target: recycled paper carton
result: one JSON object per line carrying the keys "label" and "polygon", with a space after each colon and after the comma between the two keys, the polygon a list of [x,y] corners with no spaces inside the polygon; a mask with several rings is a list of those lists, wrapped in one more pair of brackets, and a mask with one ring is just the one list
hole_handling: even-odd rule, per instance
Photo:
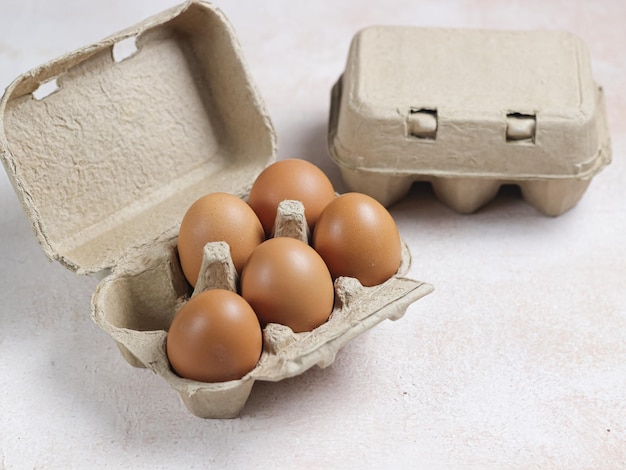
{"label": "recycled paper carton", "polygon": [[[0,104],[0,157],[46,256],[81,274],[93,274],[102,278],[93,297],[93,320],[115,340],[125,358],[133,365],[152,369],[176,389],[192,413],[206,418],[234,417],[242,410],[255,380],[276,381],[302,373],[314,365],[328,366],[344,343],[383,320],[400,318],[410,304],[431,291],[432,286],[403,277],[410,265],[410,253],[404,245],[402,266],[394,277],[378,286],[364,288],[355,279],[341,278],[336,281],[336,306],[328,322],[311,332],[294,334],[287,326],[269,325],[264,329],[264,349],[257,367],[240,380],[218,383],[203,383],[181,378],[172,371],[165,353],[166,332],[178,308],[193,294],[182,273],[176,250],[177,234],[182,216],[193,201],[207,193],[223,190],[245,198],[257,174],[275,158],[276,142],[274,130],[242,57],[233,30],[222,13],[209,3],[189,1],[92,45],[67,54],[21,76],[8,87]],[[206,246],[204,287],[236,289],[237,282],[227,244],[220,242]],[[306,239],[302,207],[293,201],[283,203],[275,229],[283,235]]]}
{"label": "recycled paper carton", "polygon": [[329,153],[341,169],[344,180],[351,189],[369,194],[388,206],[405,195],[414,181],[430,181],[436,195],[446,204],[463,214],[473,212],[493,198],[502,184],[518,184],[525,200],[546,214],[556,216],[573,207],[581,198],[593,176],[611,161],[611,151],[602,89],[593,82],[587,48],[579,38],[569,33],[542,31],[496,31],[387,26],[375,26],[361,31],[353,38],[344,73],[333,89],[329,133]]}

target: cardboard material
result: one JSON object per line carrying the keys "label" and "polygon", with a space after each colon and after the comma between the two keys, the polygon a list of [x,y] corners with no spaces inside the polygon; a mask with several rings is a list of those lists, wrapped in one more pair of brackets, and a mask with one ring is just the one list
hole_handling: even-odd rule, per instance
{"label": "cardboard material", "polygon": [[[404,245],[402,265],[395,277],[378,286],[365,288],[353,278],[340,278],[335,282],[336,304],[330,319],[323,325],[310,332],[294,333],[286,326],[269,323],[264,330],[264,344],[262,356],[256,368],[240,380],[222,383],[202,383],[180,378],[170,368],[165,351],[166,330],[178,309],[189,296],[189,288],[182,273],[176,254],[175,243],[171,240],[165,240],[137,253],[136,258],[117,268],[99,284],[94,297],[94,318],[97,324],[114,338],[130,362],[140,366],[144,365],[162,376],[177,390],[192,413],[205,418],[226,418],[236,416],[242,410],[255,380],[277,381],[300,374],[315,365],[325,367],[332,363],[338,350],[354,337],[387,318],[396,319],[402,316],[410,304],[432,291],[432,286],[403,277],[410,265],[410,253]],[[212,282],[195,290],[200,291],[206,288],[221,288],[233,290],[236,285],[233,281],[234,271],[227,244],[218,242],[207,244],[203,266],[211,273]],[[298,238],[297,234],[306,233],[305,217],[291,217],[293,213],[278,212],[276,236],[290,236]],[[293,229],[293,219],[299,219],[302,223],[300,231]]]}
{"label": "cardboard material", "polygon": [[[163,236],[175,236],[181,213],[201,195],[218,189],[244,196],[254,177],[274,158],[276,145],[273,129],[244,63],[232,29],[219,11],[205,3],[189,2],[97,43],[66,55],[21,76],[8,87],[0,106],[2,160],[47,255],[79,273],[93,273],[118,264],[124,255]],[[117,43],[126,43],[133,38],[139,51],[119,63],[112,57]],[[58,87],[51,95],[38,99],[33,96],[40,84],[55,80]]]}
{"label": "cardboard material", "polygon": [[[22,75],[8,87],[0,103],[0,157],[46,255],[79,274],[93,274],[103,278],[93,297],[93,320],[115,340],[128,363],[153,370],[174,387],[193,414],[203,417],[234,417],[241,411],[255,380],[275,381],[302,373],[313,365],[327,366],[346,342],[384,319],[402,317],[409,304],[432,291],[432,286],[403,277],[410,265],[410,255],[405,245],[402,268],[396,276],[380,286],[364,289],[355,279],[341,279],[336,282],[337,302],[330,320],[312,332],[295,334],[289,328],[269,324],[264,331],[264,353],[257,367],[241,380],[212,385],[179,378],[169,366],[165,352],[165,337],[176,310],[193,294],[182,273],[176,251],[177,230],[185,210],[200,196],[213,191],[226,191],[245,198],[257,174],[276,158],[276,140],[272,125],[246,67],[233,30],[221,12],[207,2],[189,1],[95,44],[66,55]],[[234,290],[238,283],[226,243],[208,244],[199,289],[222,287]],[[276,233],[306,240],[308,236],[301,205],[293,201],[283,203],[275,227]]]}
{"label": "cardboard material", "polygon": [[333,89],[329,133],[329,150],[351,190],[367,193],[388,206],[405,195],[414,181],[430,181],[438,198],[459,212],[473,212],[493,198],[502,184],[518,184],[526,201],[548,215],[558,215],[573,207],[584,193],[592,177],[611,161],[611,152],[602,90],[593,82],[588,52],[581,39],[568,33],[539,31],[494,31],[382,26],[367,28],[354,36],[345,71]]}

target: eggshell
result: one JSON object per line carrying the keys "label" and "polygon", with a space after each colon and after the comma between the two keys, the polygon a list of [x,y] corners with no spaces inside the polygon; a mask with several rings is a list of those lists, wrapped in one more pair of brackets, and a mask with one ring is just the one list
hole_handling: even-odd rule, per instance
{"label": "eggshell", "polygon": [[322,258],[307,244],[299,240],[286,237],[269,239],[255,249],[243,270],[241,281],[242,296],[249,302],[263,325],[270,323],[278,323],[289,327],[295,332],[309,331],[326,322],[332,310],[334,302],[334,290],[332,278]]}
{"label": "eggshell", "polygon": [[333,277],[347,276],[357,278],[365,287],[380,284],[393,276],[397,271],[401,262],[401,239],[395,222],[390,214],[379,202],[367,195],[358,193],[347,193],[338,197],[325,208],[320,217],[313,234],[313,246],[326,263]]}
{"label": "eggshell", "polygon": [[238,273],[242,271],[243,267],[249,256],[256,247],[265,240],[264,232],[260,222],[252,209],[241,199],[231,194],[222,192],[216,192],[205,195],[191,205],[182,219],[178,239],[178,249],[181,265],[185,276],[191,285],[195,286],[202,261],[202,250],[207,243],[212,242],[224,241],[229,245],[233,262]]}
{"label": "eggshell", "polygon": [[174,370],[182,377],[203,382],[221,382],[239,379],[252,370],[258,361],[262,351],[262,334],[260,325],[254,312],[248,303],[236,293],[222,289],[211,289],[203,292],[193,297],[181,307],[174,318],[168,332],[166,345],[168,358]]}
{"label": "eggshell", "polygon": [[326,175],[315,165],[305,160],[297,159],[289,159],[276,162],[269,166],[257,177],[251,189],[248,202],[259,218],[268,237],[272,234],[275,222],[278,205],[282,200],[295,200],[303,203],[305,211],[305,215],[309,230],[313,229],[320,214],[327,204],[334,199],[335,193],[332,184]]}

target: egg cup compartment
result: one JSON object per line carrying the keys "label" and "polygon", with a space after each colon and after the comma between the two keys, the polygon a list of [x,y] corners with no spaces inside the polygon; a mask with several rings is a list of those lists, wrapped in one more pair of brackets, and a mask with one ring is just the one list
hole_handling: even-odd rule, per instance
{"label": "egg cup compartment", "polygon": [[[433,290],[430,285],[404,277],[410,268],[411,256],[405,243],[402,247],[402,262],[397,274],[379,286],[364,287],[354,278],[338,278],[335,282],[335,305],[328,321],[310,332],[295,333],[287,326],[270,323],[263,330],[263,351],[257,366],[241,379],[222,383],[206,383],[180,378],[170,367],[165,348],[167,330],[177,310],[193,294],[180,268],[176,252],[176,239],[168,239],[149,247],[125,265],[115,269],[97,288],[93,302],[93,318],[98,325],[116,340],[125,358],[133,365],[144,366],[161,376],[180,394],[182,400],[192,413],[203,418],[228,418],[237,416],[244,406],[256,380],[277,381],[301,374],[315,365],[326,367],[332,363],[339,349],[350,340],[387,318],[395,320],[403,316],[409,305]],[[222,241],[205,245],[202,271],[194,294],[213,287],[237,291],[237,280],[228,245]],[[275,226],[275,236],[290,236],[306,242],[307,228],[302,205],[296,201],[284,201],[279,209]]]}
{"label": "egg cup compartment", "polygon": [[342,178],[351,190],[367,194],[376,199],[387,207],[398,201],[407,195],[414,182],[429,182],[436,197],[447,206],[462,214],[474,213],[494,199],[503,185],[519,186],[523,200],[547,216],[558,216],[572,208],[579,202],[591,182],[592,177],[582,178],[544,178],[523,180],[517,179],[493,179],[480,177],[405,175],[394,173],[373,172],[361,169],[341,168]]}
{"label": "egg cup compartment", "polygon": [[388,206],[403,197],[415,181],[429,181],[438,199],[460,213],[472,213],[492,199],[502,184],[518,184],[526,201],[546,215],[556,216],[576,206],[592,179],[612,159],[603,92],[593,81],[588,51],[581,39],[569,33],[541,31],[499,31],[379,26],[362,30],[353,38],[344,72],[332,90],[329,129],[329,150],[349,189],[368,194]]}

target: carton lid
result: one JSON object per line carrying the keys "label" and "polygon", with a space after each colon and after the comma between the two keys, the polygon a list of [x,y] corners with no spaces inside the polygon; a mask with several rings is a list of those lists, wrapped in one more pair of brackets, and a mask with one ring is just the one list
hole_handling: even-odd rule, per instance
{"label": "carton lid", "polygon": [[125,254],[162,236],[174,237],[186,208],[202,194],[221,190],[244,196],[257,174],[276,156],[275,132],[245,64],[235,34],[224,15],[211,4],[193,0],[166,11],[99,42],[63,56],[18,77],[6,90],[0,105],[0,157],[46,254],[77,273],[91,273],[115,266]]}
{"label": "carton lid", "polygon": [[373,26],[360,31],[353,39],[344,73],[336,93],[338,101],[331,123],[331,155],[342,167],[382,173],[445,177],[471,177],[513,180],[548,178],[589,178],[610,161],[602,92],[593,80],[589,53],[583,41],[571,33],[555,31],[521,31],[429,28],[402,26]]}
{"label": "carton lid", "polygon": [[[572,109],[578,110],[593,98],[594,89],[587,49],[579,37],[567,32],[555,31],[521,31],[401,27],[386,26],[363,29],[358,36],[359,60],[356,66],[361,68],[360,95],[367,97],[369,106],[396,109],[408,104],[435,107],[471,114],[492,112],[497,114],[504,110],[515,110],[521,113],[530,113],[540,110],[553,113],[566,113]],[[390,67],[379,67],[386,62]]]}

